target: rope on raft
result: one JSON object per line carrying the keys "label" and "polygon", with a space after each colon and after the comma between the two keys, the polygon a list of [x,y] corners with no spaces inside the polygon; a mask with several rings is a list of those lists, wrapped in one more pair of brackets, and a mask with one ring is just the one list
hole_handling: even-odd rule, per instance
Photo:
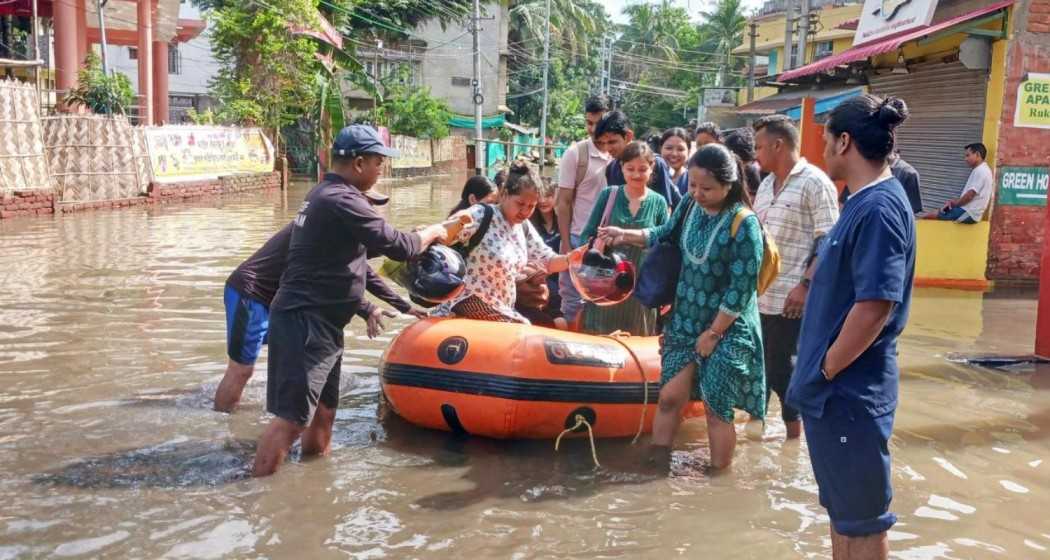
{"label": "rope on raft", "polygon": [[635,445],[643,432],[646,413],[648,405],[648,382],[645,371],[641,362],[631,348],[620,339],[631,334],[622,331],[618,331],[606,336],[620,344],[634,360],[640,372],[643,383],[643,404],[642,411],[640,416],[638,429],[630,445]]}
{"label": "rope on raft", "polygon": [[557,436],[555,443],[555,451],[558,451],[561,439],[564,435],[577,429],[582,426],[586,426],[588,433],[592,454],[592,458],[596,467],[601,467],[597,457],[595,442],[591,425],[581,413],[574,416],[576,423],[573,427],[564,430]]}

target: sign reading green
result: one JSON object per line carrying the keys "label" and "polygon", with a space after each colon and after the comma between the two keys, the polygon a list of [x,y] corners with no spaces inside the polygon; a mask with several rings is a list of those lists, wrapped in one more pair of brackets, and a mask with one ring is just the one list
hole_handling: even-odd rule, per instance
{"label": "sign reading green", "polygon": [[1050,169],[1038,167],[1003,167],[1000,174],[999,205],[1046,206],[1047,202],[1048,183],[1050,183]]}
{"label": "sign reading green", "polygon": [[1024,81],[1019,84],[1018,90],[1014,125],[1017,127],[1050,128],[1050,74],[1029,73]]}

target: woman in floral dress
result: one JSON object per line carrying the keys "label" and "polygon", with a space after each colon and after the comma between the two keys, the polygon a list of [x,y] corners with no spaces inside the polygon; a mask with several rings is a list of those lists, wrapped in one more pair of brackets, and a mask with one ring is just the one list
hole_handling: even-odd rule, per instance
{"label": "woman in floral dress", "polygon": [[722,145],[707,145],[694,154],[689,163],[689,187],[692,203],[679,205],[672,219],[661,227],[638,231],[609,227],[601,230],[601,236],[614,244],[624,243],[642,246],[655,244],[671,233],[676,222],[685,215],[679,243],[683,258],[672,314],[662,339],[662,385],[652,439],[655,459],[669,460],[670,448],[681,419],[681,411],[691,397],[704,400],[708,427],[712,467],[719,469],[730,466],[735,446],[734,409],[742,409],[758,420],[765,416],[765,379],[760,322],[757,307],[757,279],[763,256],[762,230],[754,213],[743,219],[734,237],[730,233],[735,215],[749,206],[741,162]]}
{"label": "woman in floral dress", "polygon": [[514,309],[516,297],[516,282],[524,278],[527,266],[551,273],[563,272],[568,266],[568,255],[559,255],[546,245],[529,220],[538,203],[541,180],[535,170],[523,162],[515,162],[511,167],[496,206],[480,204],[464,210],[472,217],[472,223],[464,228],[454,243],[466,245],[471,242],[485,216],[486,207],[491,208],[492,218],[487,230],[468,255],[464,290],[460,296],[435,308],[430,314],[434,316],[452,316],[483,320],[526,323],[530,322]]}

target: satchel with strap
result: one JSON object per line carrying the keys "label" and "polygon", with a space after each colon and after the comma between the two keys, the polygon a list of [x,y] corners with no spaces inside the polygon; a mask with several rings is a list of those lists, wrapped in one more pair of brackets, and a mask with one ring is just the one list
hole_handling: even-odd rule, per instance
{"label": "satchel with strap", "polygon": [[695,203],[690,197],[684,208],[680,208],[678,217],[670,234],[649,250],[638,275],[634,297],[648,308],[659,308],[674,302],[682,266],[683,257],[680,242],[684,222],[690,214]]}
{"label": "satchel with strap", "polygon": [[[760,223],[763,241],[763,257],[757,280],[757,292],[759,296],[763,295],[778,277],[780,270],[780,256],[776,243]],[[743,207],[735,214],[730,231],[731,238],[735,238],[742,222],[749,216],[756,215],[750,209]]]}

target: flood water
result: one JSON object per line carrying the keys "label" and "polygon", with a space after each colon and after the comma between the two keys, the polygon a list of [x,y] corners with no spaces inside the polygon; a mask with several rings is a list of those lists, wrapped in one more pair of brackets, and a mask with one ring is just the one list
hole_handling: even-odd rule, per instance
{"label": "flood water", "polygon": [[[238,412],[228,415],[211,412],[211,399],[226,364],[222,287],[229,272],[291,218],[308,185],[298,184],[289,193],[247,194],[188,204],[88,213],[54,219],[0,221],[0,559],[58,557],[214,558],[233,557],[364,558],[635,558],[699,557],[778,559],[831,557],[827,518],[820,508],[804,442],[784,443],[778,405],[773,404],[764,442],[741,437],[732,471],[715,477],[705,471],[707,448],[703,421],[691,421],[681,430],[671,478],[655,478],[639,469],[640,451],[625,442],[598,442],[601,469],[593,468],[585,441],[575,440],[556,454],[551,442],[462,441],[378,416],[377,358],[404,320],[395,321],[387,336],[370,342],[359,319],[348,326],[341,404],[330,458],[300,462],[297,454],[274,478],[247,479],[255,440],[265,426],[265,350]],[[1050,373],[1031,366],[1005,370],[979,368],[952,361],[957,354],[1022,354],[1031,352],[1036,310],[1031,294],[982,294],[919,290],[902,347],[901,403],[892,444],[897,525],[890,535],[895,559],[1050,558]],[[383,185],[394,198],[386,213],[401,227],[437,220],[454,204],[462,179]]]}

